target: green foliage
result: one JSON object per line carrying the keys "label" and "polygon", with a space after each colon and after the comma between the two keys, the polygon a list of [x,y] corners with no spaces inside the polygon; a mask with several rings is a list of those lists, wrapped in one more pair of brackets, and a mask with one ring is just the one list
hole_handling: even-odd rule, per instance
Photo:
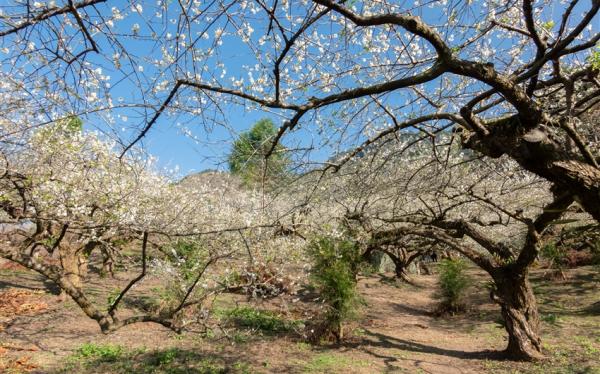
{"label": "green foliage", "polygon": [[122,346],[114,345],[99,345],[92,343],[86,343],[77,349],[75,356],[76,358],[92,359],[103,362],[114,362],[120,359],[124,354],[124,349]]}
{"label": "green foliage", "polygon": [[262,181],[263,174],[270,181],[284,176],[290,161],[288,153],[283,146],[277,145],[267,161],[266,156],[277,133],[277,129],[270,119],[262,119],[254,124],[252,128],[248,131],[241,133],[238,139],[234,142],[231,153],[228,158],[229,168],[232,174],[241,176],[246,182],[251,183]]}
{"label": "green foliage", "polygon": [[566,253],[558,247],[553,243],[548,243],[542,247],[540,253],[542,257],[550,261],[550,265],[551,267],[559,270],[563,268],[566,257]]}
{"label": "green foliage", "polygon": [[58,239],[58,238],[52,235],[40,240],[39,242],[48,248],[52,248],[56,243]]}
{"label": "green foliage", "polygon": [[153,355],[154,360],[154,364],[157,366],[168,365],[172,364],[178,357],[182,356],[182,352],[176,348],[172,348],[164,351],[160,351]]}
{"label": "green foliage", "polygon": [[204,265],[208,259],[208,254],[204,246],[200,241],[191,239],[182,239],[170,243],[165,250],[165,252],[171,254],[171,261],[177,265],[180,274],[185,282],[192,281],[197,275],[200,267]]}
{"label": "green foliage", "polygon": [[588,61],[591,65],[594,70],[600,70],[600,46],[599,46],[594,50],[593,50],[588,58]]}
{"label": "green foliage", "polygon": [[549,30],[549,31],[553,29],[555,25],[555,21],[554,23],[553,19],[542,24],[542,27],[547,30]]}
{"label": "green foliage", "polygon": [[267,334],[273,334],[286,332],[294,330],[292,329],[300,323],[293,321],[287,321],[274,313],[269,311],[259,310],[249,307],[238,307],[228,310],[223,313],[226,318],[234,323],[237,327],[247,328]]}
{"label": "green foliage", "polygon": [[119,295],[120,295],[121,291],[119,288],[116,288],[112,290],[107,297],[107,308],[110,308],[114,303]]}
{"label": "green foliage", "polygon": [[[174,306],[179,304],[187,289],[196,279],[206,264],[209,259],[209,253],[205,246],[201,241],[189,238],[177,240],[169,243],[162,248],[162,252],[166,254],[166,259],[175,271],[169,273],[168,281],[164,282],[162,287],[157,287],[153,288],[154,296],[158,298],[155,303],[156,312],[161,315],[168,315]],[[194,292],[196,295],[204,290],[197,286]]]}
{"label": "green foliage", "polygon": [[40,136],[45,139],[52,139],[55,137],[66,138],[71,137],[76,134],[81,133],[83,129],[83,121],[79,117],[75,116],[70,116],[63,119],[57,121],[51,125],[40,128],[37,132],[38,136]]}
{"label": "green foliage", "polygon": [[556,314],[552,313],[547,313],[549,314],[542,314],[540,318],[543,321],[549,324],[554,325],[558,325],[560,321],[560,317]]}
{"label": "green foliage", "polygon": [[206,357],[194,351],[172,348],[149,352],[144,349],[128,350],[122,346],[110,345],[100,345],[89,343],[83,345],[72,355],[68,358],[66,366],[59,370],[60,373],[153,373],[177,374],[194,373],[212,374],[223,373],[250,373],[250,367],[245,363],[237,361],[228,366],[222,359],[214,357]]}
{"label": "green foliage", "polygon": [[327,237],[321,237],[312,241],[308,247],[308,253],[312,260],[311,279],[314,286],[327,306],[325,320],[326,328],[321,332],[322,336],[329,331],[336,335],[337,340],[341,339],[343,322],[354,316],[357,308],[361,301],[356,289],[357,283],[356,278],[362,258],[359,247],[356,243],[350,240],[338,239]]}
{"label": "green foliage", "polygon": [[79,117],[75,116],[69,116],[68,118],[64,120],[64,126],[66,130],[72,133],[82,132],[83,128],[83,122]]}
{"label": "green foliage", "polygon": [[439,282],[441,293],[443,299],[440,311],[454,313],[463,309],[464,305],[462,301],[464,293],[470,282],[465,272],[467,265],[465,261],[461,259],[444,259],[439,264]]}

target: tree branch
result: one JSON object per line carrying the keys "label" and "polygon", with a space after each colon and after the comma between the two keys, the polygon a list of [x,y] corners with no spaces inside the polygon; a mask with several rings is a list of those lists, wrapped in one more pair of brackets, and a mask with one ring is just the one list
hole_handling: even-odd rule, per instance
{"label": "tree branch", "polygon": [[148,233],[144,231],[142,242],[142,270],[140,274],[136,277],[130,281],[130,282],[121,292],[109,308],[108,312],[114,319],[114,313],[120,302],[125,295],[134,285],[145,277],[146,273],[146,258],[147,258],[146,254],[148,238]]}
{"label": "tree branch", "polygon": [[[82,8],[93,5],[105,2],[107,0],[85,0],[78,3],[73,3],[69,0],[69,4],[63,7],[59,8],[54,7],[43,11],[35,16],[7,30],[0,31],[0,38],[17,32],[28,27],[33,25],[37,23],[59,15],[68,13],[72,13],[76,14],[76,10]],[[86,32],[84,27],[84,29],[81,31]]]}

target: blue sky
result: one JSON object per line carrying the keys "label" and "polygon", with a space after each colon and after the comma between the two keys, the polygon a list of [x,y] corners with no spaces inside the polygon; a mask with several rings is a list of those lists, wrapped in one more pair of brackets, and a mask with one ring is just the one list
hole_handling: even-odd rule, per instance
{"label": "blue sky", "polygon": [[[226,169],[226,157],[232,141],[238,133],[247,129],[257,120],[267,117],[271,118],[276,125],[281,125],[283,117],[258,111],[250,112],[239,107],[227,106],[226,120],[232,131],[219,126],[212,127],[207,132],[197,118],[176,118],[163,115],[143,141],[144,147],[152,154],[159,158],[159,165],[170,168],[178,165],[181,174],[208,169]],[[239,40],[229,37],[220,48],[221,60],[227,61],[228,74],[232,76],[245,76],[243,64],[255,64],[254,60],[248,61],[244,54],[247,49]],[[288,134],[284,139],[284,144],[293,147],[297,145],[307,146],[311,143],[319,144],[319,139],[313,139],[315,135],[301,128],[294,133]],[[437,24],[446,17],[444,6],[437,6],[432,9],[427,8],[420,14],[428,23]],[[554,3],[544,10],[543,18],[554,19],[558,22],[564,8],[563,4]],[[321,148],[317,147],[310,157],[314,160],[326,160],[334,151],[331,147]],[[181,133],[178,122],[182,122],[202,142],[198,144]],[[507,48],[516,41],[493,37],[490,42],[495,47]],[[142,58],[149,45],[137,43],[127,47]],[[466,17],[478,17],[478,13],[487,11],[477,6],[467,8],[470,15],[462,14]],[[583,1],[575,8],[574,15],[580,14],[589,7],[588,1]],[[136,17],[131,17],[123,21],[122,28],[128,28],[136,22]],[[132,89],[128,84],[118,88],[125,95]],[[258,29],[254,36],[260,36],[262,32]],[[435,87],[437,83],[432,81],[431,86]],[[127,135],[134,136],[135,130]],[[348,82],[350,86],[355,82]]]}
{"label": "blue sky", "polygon": [[[170,169],[178,167],[180,176],[208,169],[227,170],[226,157],[233,141],[239,133],[248,129],[257,121],[263,118],[271,118],[276,126],[280,126],[284,119],[281,114],[247,110],[241,107],[229,105],[225,108],[227,127],[217,125],[206,128],[199,117],[179,114],[176,117],[163,114],[139,144],[149,153],[158,158],[158,167]],[[226,37],[226,42],[218,49],[222,60],[227,61],[228,76],[246,76],[243,64],[254,64],[256,61],[247,61],[247,48],[238,38]],[[112,111],[113,116],[127,117],[126,121],[118,119],[114,128],[118,130],[118,136],[124,144],[136,137],[139,131],[145,124],[146,119],[139,111],[119,108]],[[128,51],[144,69],[143,73],[135,72],[145,76],[158,75],[158,71],[150,64],[144,63],[144,59],[155,58],[159,54],[156,48],[157,44],[151,41],[127,39],[121,41]],[[139,89],[134,81],[130,79],[111,79],[111,94],[114,99],[121,97],[126,103],[140,102]],[[294,147],[301,143],[305,146],[312,142],[311,135],[303,129],[299,129],[282,140],[284,145]],[[146,32],[142,19],[133,12],[133,16],[127,17],[118,23],[119,30],[130,30],[137,22],[142,26],[140,36]],[[86,128],[107,132],[107,127],[92,114],[85,122]],[[94,55],[89,57],[95,64],[105,67],[105,73],[111,75],[112,62]],[[313,159],[323,160],[330,156],[331,150],[315,149],[312,154]],[[109,55],[110,47],[101,44],[104,55]],[[182,127],[191,132],[192,138],[185,135]],[[183,92],[187,95],[194,95],[190,88]],[[112,71],[119,78],[123,76],[122,72]],[[166,30],[176,34],[170,25]],[[128,5],[120,9],[129,10]],[[200,139],[197,143],[192,137]],[[150,116],[154,113],[149,111]]]}
{"label": "blue sky", "polygon": [[[235,137],[258,120],[266,117],[271,118],[276,125],[281,125],[283,118],[275,113],[268,114],[260,111],[250,111],[229,105],[224,108],[224,118],[230,129],[218,125],[205,128],[200,116],[182,115],[176,117],[163,115],[143,140],[142,144],[147,151],[159,159],[159,166],[171,169],[178,165],[180,175],[207,169],[226,169],[226,156]],[[106,74],[112,75],[111,84],[111,94],[113,98],[123,97],[129,103],[140,102],[139,89],[131,75],[122,80],[123,73],[115,70],[111,60],[112,46],[105,44],[106,40],[98,38],[103,55],[88,55],[89,61],[103,67]],[[130,72],[141,75],[147,89],[153,86],[150,77],[159,75],[157,70],[145,60],[159,55],[158,44],[150,40],[146,41],[125,36],[121,42],[136,60],[129,67]],[[229,37],[220,48],[220,60],[227,61],[228,76],[245,76],[243,64],[255,64],[255,60],[248,60],[248,49],[239,41]],[[319,136],[305,128],[301,128],[285,136],[283,143],[289,147],[307,147],[312,144],[315,148],[310,155],[312,160],[326,160],[337,150],[328,146],[322,147]],[[125,142],[134,138],[152,112],[143,113],[130,109],[114,109],[113,115],[127,116],[127,121],[117,118],[116,128],[121,139]],[[420,15],[430,24],[439,24],[445,17],[446,7],[436,5],[433,9],[426,8]],[[142,25],[141,36],[148,33],[140,15],[133,14],[118,23],[119,32],[128,32],[138,22]],[[559,17],[564,6],[555,1],[546,9],[544,17],[551,19]],[[164,25],[152,16],[152,2],[144,11],[143,16],[176,35],[175,25]],[[122,10],[131,12],[130,2],[109,2],[105,5],[98,5],[102,12],[110,14],[111,8],[117,4]],[[90,115],[84,119],[87,128],[105,131],[105,127],[96,115]],[[192,136],[201,139],[200,144],[182,134],[180,123],[190,130]],[[477,17],[484,10],[475,6],[468,9],[469,15],[460,15],[467,17]],[[589,7],[589,1],[582,1],[577,6],[574,14],[579,15]],[[500,40],[495,38],[490,42],[496,46],[509,46],[513,41],[509,39]],[[261,27],[266,27],[268,20],[263,13],[256,22]],[[153,102],[157,107],[166,95],[166,90]],[[341,82],[341,86],[354,86],[354,81]],[[256,30],[254,37],[261,36],[264,30]],[[192,90],[186,88],[185,95],[195,95]],[[402,96],[395,93],[396,101],[405,100]],[[143,66],[144,72],[137,71],[138,66]],[[350,144],[341,144],[339,151]],[[597,17],[594,28],[599,26]],[[216,66],[212,65],[208,68],[216,70]],[[125,129],[122,132],[118,130],[121,126]],[[170,2],[174,8],[177,2]],[[432,82],[432,88],[438,83]],[[361,141],[358,136],[354,141]],[[307,91],[306,96],[312,93]]]}

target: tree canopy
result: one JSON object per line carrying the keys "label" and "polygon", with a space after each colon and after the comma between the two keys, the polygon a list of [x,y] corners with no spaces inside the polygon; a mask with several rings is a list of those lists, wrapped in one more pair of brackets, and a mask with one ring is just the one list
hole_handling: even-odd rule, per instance
{"label": "tree canopy", "polygon": [[247,131],[241,133],[238,138],[234,141],[231,152],[228,157],[228,161],[229,169],[232,174],[240,176],[248,182],[260,182],[263,178],[271,180],[283,177],[287,171],[287,168],[290,162],[288,154],[280,143],[276,146],[272,157],[266,158],[267,154],[271,148],[275,137],[277,133],[277,129],[271,119],[266,118],[258,121]]}

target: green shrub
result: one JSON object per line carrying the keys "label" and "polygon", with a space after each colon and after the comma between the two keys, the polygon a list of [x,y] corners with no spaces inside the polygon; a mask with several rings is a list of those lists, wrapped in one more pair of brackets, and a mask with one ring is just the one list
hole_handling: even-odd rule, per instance
{"label": "green shrub", "polygon": [[439,310],[441,314],[448,313],[452,314],[464,310],[463,296],[465,291],[469,284],[469,280],[465,272],[467,264],[463,259],[444,259],[439,264],[439,283],[441,292],[442,302]]}
{"label": "green shrub", "polygon": [[311,279],[314,287],[318,291],[326,306],[326,310],[323,317],[322,326],[318,327],[313,340],[320,340],[331,332],[339,342],[343,336],[343,323],[354,316],[358,305],[361,301],[356,290],[357,283],[356,278],[361,260],[361,256],[359,248],[355,242],[327,237],[320,237],[310,243],[308,247],[308,253],[312,260]]}
{"label": "green shrub", "polygon": [[550,263],[549,267],[559,270],[563,269],[566,258],[566,253],[555,245],[555,243],[548,243],[542,247],[540,253],[543,258],[547,259]]}

